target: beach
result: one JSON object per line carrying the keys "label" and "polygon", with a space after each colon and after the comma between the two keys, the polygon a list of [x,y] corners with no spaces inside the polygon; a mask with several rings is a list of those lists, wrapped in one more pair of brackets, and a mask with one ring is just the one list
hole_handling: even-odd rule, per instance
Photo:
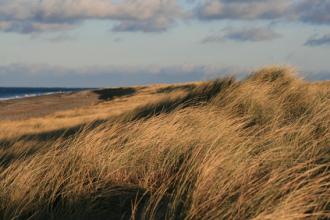
{"label": "beach", "polygon": [[63,111],[75,108],[79,108],[88,105],[92,105],[98,101],[98,95],[91,91],[81,91],[83,92],[64,93],[45,95],[23,98],[7,100],[0,101],[0,120],[10,120],[25,119],[33,117],[40,117],[54,113],[59,111]]}

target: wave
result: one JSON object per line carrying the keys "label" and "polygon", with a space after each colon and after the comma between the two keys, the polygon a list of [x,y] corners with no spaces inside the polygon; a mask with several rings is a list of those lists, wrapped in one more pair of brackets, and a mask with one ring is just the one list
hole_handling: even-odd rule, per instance
{"label": "wave", "polygon": [[32,97],[43,96],[55,94],[69,93],[71,92],[48,92],[46,93],[29,94],[25,94],[12,96],[4,97],[0,97],[0,101],[10,100],[17,99],[29,98]]}

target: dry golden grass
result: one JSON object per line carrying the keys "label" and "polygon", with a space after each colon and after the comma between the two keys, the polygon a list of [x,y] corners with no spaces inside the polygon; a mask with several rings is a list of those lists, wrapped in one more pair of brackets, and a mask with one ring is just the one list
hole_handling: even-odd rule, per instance
{"label": "dry golden grass", "polygon": [[[5,124],[8,129],[31,129],[28,133],[17,130],[17,136],[13,133],[0,141],[0,219],[330,219],[330,85],[306,82],[296,77],[293,70],[286,68],[272,67],[259,70],[243,81],[227,78],[186,86],[174,86],[158,89],[162,96],[142,103],[144,107],[133,105],[115,115],[102,114],[105,104],[101,104],[96,114],[90,114],[81,109],[79,115],[89,115],[88,120],[73,123],[74,112],[56,113],[62,117],[49,116],[41,119],[44,123],[38,131],[29,128],[33,124],[30,120],[20,121],[21,125]],[[69,120],[61,126],[53,125],[58,118]],[[1,137],[8,135],[3,129]]]}

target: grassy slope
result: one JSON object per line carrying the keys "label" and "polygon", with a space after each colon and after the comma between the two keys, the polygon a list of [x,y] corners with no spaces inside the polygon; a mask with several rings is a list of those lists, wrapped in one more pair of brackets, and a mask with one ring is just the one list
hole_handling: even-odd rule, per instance
{"label": "grassy slope", "polygon": [[[330,86],[325,84],[313,84],[297,79],[290,69],[274,67],[260,70],[243,81],[227,78],[195,85],[165,88],[161,92],[167,93],[162,99],[123,113],[69,129],[45,133],[35,133],[14,138],[2,139],[0,151],[0,219],[130,219],[325,219],[330,217]],[[52,123],[52,118],[48,118],[48,124]]]}

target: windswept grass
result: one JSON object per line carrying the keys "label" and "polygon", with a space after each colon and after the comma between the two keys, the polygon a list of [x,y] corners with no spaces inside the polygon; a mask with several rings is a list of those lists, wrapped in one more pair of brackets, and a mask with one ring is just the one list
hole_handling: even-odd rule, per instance
{"label": "windswept grass", "polygon": [[[36,138],[12,138],[0,141],[0,219],[268,219],[330,219],[330,86],[323,84],[314,84],[298,79],[292,69],[275,67],[258,70],[243,81],[227,78],[179,88],[172,86],[162,91],[168,95],[162,99],[103,120],[98,123],[84,123],[70,135],[61,134],[55,138],[44,140]],[[181,88],[186,92],[176,94]]]}

